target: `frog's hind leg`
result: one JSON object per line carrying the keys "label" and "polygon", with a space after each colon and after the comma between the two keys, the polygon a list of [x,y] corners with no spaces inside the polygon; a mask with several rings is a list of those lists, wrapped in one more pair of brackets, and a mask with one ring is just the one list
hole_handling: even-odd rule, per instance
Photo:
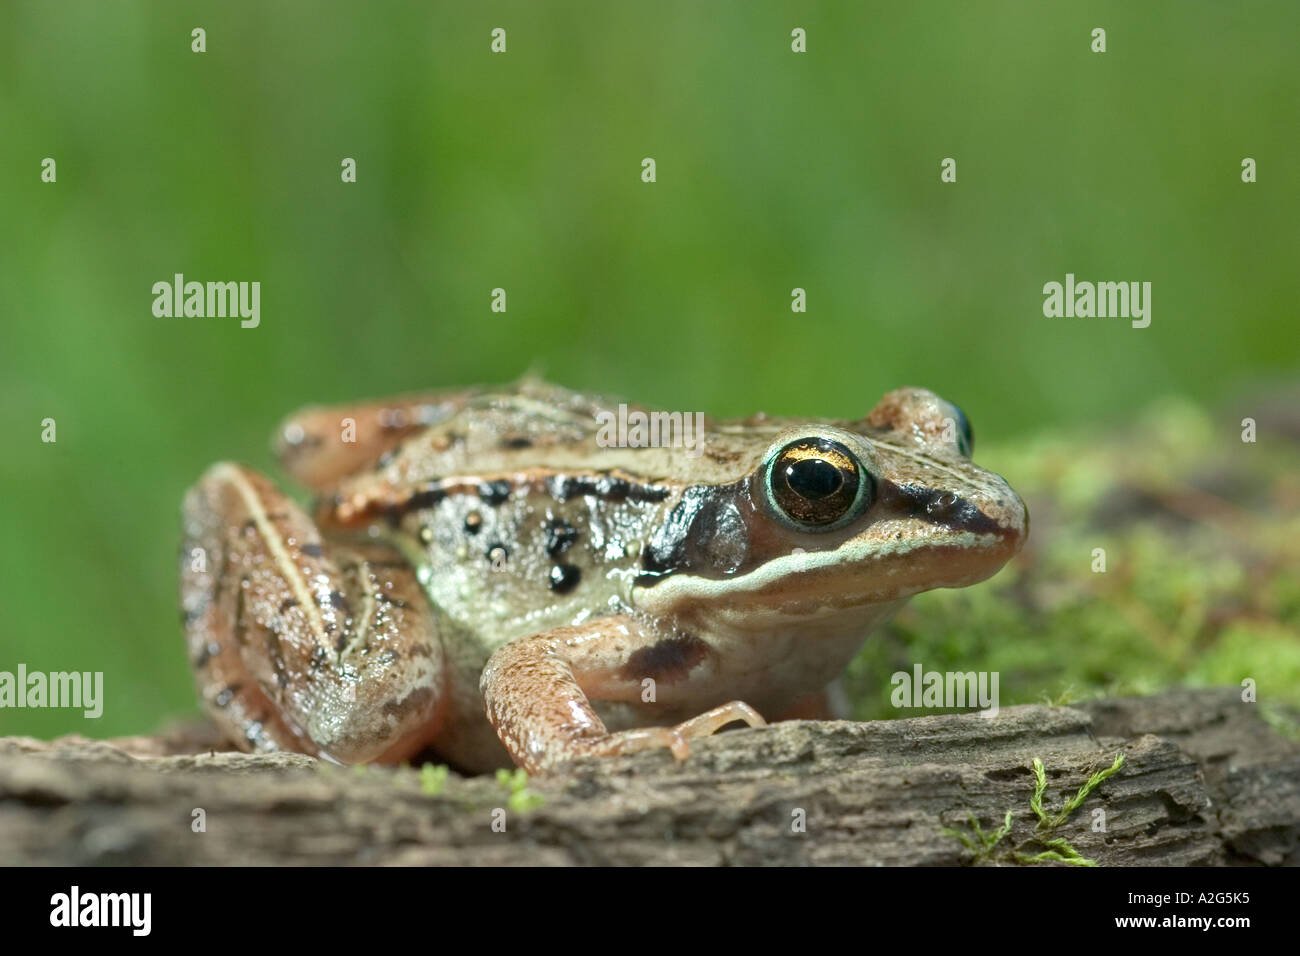
{"label": "frog's hind leg", "polygon": [[329,406],[310,406],[299,410],[282,422],[273,436],[273,446],[284,467],[299,481],[316,491],[326,490],[345,477],[375,466],[385,454],[395,449],[408,437],[426,427],[444,421],[463,408],[473,390],[408,395],[383,401]]}
{"label": "frog's hind leg", "polygon": [[399,761],[428,743],[437,730],[445,701],[443,653],[433,612],[412,570],[391,550],[375,543],[325,543],[311,520],[263,476],[237,465],[225,463],[212,467],[186,497],[183,509],[184,542],[181,554],[181,598],[190,657],[205,708],[224,733],[246,750],[298,749],[342,762]]}

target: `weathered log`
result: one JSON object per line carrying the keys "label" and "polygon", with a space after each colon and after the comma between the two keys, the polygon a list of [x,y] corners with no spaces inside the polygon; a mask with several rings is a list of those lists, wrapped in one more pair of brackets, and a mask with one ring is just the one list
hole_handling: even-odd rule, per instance
{"label": "weathered log", "polygon": [[[1074,853],[1103,865],[1295,864],[1300,861],[1300,746],[1276,732],[1233,690],[1177,691],[1150,698],[1112,699],[1066,708],[1031,706],[1005,708],[995,720],[969,713],[866,723],[801,721],[727,732],[695,744],[691,758],[678,764],[665,752],[581,762],[530,781],[512,808],[506,787],[494,778],[449,777],[434,796],[433,775],[409,768],[330,768],[302,755],[251,756],[222,750],[201,731],[115,741],[0,739],[0,864],[938,864],[1051,862]],[[1095,771],[1109,767],[1119,753],[1125,760],[1061,824],[1045,827],[1031,804],[1040,759],[1046,783],[1041,817],[1055,817]],[[1010,810],[1011,831],[992,842]],[[985,836],[973,835],[972,814]],[[525,809],[535,793],[542,806]]]}

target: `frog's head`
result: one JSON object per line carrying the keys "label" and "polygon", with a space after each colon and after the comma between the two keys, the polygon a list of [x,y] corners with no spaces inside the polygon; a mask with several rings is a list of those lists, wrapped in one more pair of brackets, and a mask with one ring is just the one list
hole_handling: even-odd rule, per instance
{"label": "frog's head", "polygon": [[709,441],[714,460],[731,462],[731,479],[686,487],[646,547],[637,603],[663,611],[742,604],[751,620],[761,619],[763,609],[781,617],[803,617],[837,609],[877,608],[931,588],[966,586],[991,576],[1019,550],[1027,533],[1027,512],[1021,500],[1001,477],[972,463],[973,437],[968,421],[958,407],[923,389],[907,388],[889,392],[863,420],[830,424],[764,420],[721,426]]}

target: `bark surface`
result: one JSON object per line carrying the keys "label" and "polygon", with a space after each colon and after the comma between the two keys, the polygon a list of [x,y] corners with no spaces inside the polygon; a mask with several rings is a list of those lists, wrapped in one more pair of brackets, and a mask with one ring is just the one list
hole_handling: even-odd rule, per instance
{"label": "bark surface", "polygon": [[[521,795],[494,778],[447,777],[440,789],[416,769],[339,769],[296,754],[255,756],[225,751],[202,725],[157,736],[114,740],[0,738],[0,864],[443,864],[460,865],[681,864],[1022,865],[1062,845],[1101,865],[1275,865],[1300,863],[1300,745],[1274,730],[1235,690],[1171,691],[1160,696],[1095,701],[1068,708],[1029,706],[1005,708],[995,720],[969,714],[862,723],[797,721],[723,733],[695,744],[691,758],[678,764],[665,752],[582,762],[531,780]],[[1044,817],[1056,817],[1094,773],[1124,754],[1122,768],[1096,786],[1062,823],[1044,827],[1033,808],[1036,757],[1045,767]],[[1011,830],[986,846],[1011,811]],[[972,814],[987,838],[982,842],[969,823]],[[1047,858],[1029,865],[1065,865]]]}

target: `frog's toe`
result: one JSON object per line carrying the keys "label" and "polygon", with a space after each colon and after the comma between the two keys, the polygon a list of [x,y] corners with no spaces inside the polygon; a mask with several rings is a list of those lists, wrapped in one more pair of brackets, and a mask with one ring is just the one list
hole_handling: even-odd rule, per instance
{"label": "frog's toe", "polygon": [[594,740],[579,748],[580,755],[607,756],[623,756],[648,750],[668,749],[678,761],[685,760],[690,754],[689,743],[677,728],[661,727],[649,727],[616,732]]}
{"label": "frog's toe", "polygon": [[684,738],[703,737],[710,736],[728,724],[741,720],[751,727],[766,727],[766,722],[758,712],[748,704],[741,701],[731,701],[680,724],[674,730]]}
{"label": "frog's toe", "polygon": [[623,755],[654,749],[668,749],[679,762],[690,756],[690,739],[710,736],[732,722],[743,721],[751,727],[765,726],[766,722],[752,706],[740,701],[731,701],[672,727],[655,727],[631,729],[610,734],[591,743],[587,752],[604,756]]}

